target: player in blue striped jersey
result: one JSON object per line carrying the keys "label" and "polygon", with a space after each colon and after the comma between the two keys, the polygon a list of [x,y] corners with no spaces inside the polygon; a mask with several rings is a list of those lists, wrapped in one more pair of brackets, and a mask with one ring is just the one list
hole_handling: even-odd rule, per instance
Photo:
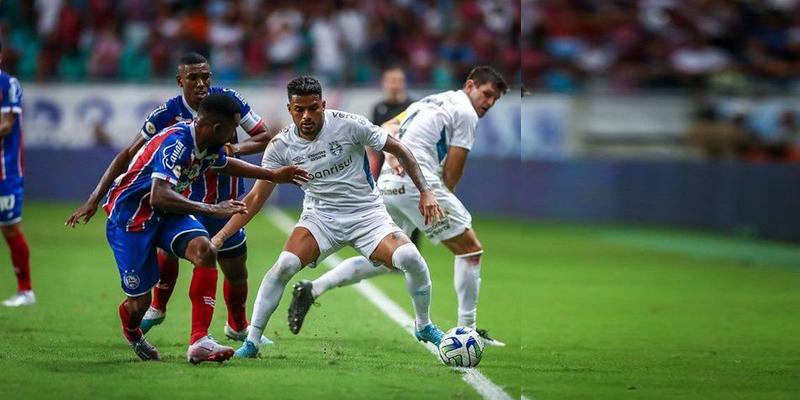
{"label": "player in blue striped jersey", "polygon": [[[177,82],[183,93],[171,99],[150,113],[137,136],[127,149],[122,150],[111,163],[87,201],[70,216],[66,224],[73,226],[81,221],[85,223],[92,217],[104,195],[115,178],[124,172],[134,154],[159,131],[174,124],[195,119],[199,103],[211,93],[222,93],[230,95],[238,104],[241,117],[238,125],[250,135],[249,140],[238,143],[235,133],[225,148],[227,156],[236,157],[240,154],[250,154],[263,151],[270,139],[265,123],[235,90],[211,86],[211,72],[207,59],[196,53],[188,53],[182,57],[178,67]],[[247,296],[246,239],[244,230],[240,230],[219,248],[218,261],[225,276],[223,287],[225,300],[228,311],[228,321],[225,327],[225,335],[236,340],[245,340],[248,324],[245,307]],[[189,199],[209,204],[215,204],[230,199],[237,199],[245,189],[241,179],[224,175],[209,169],[204,175],[196,180],[184,193]],[[142,325],[145,332],[164,320],[167,303],[173,291],[178,272],[178,259],[165,252],[159,252],[160,281],[154,290],[153,301]],[[199,216],[196,217],[212,235],[225,225],[228,219]]]}
{"label": "player in blue striped jersey", "polygon": [[[22,120],[22,87],[16,78],[0,70],[0,230],[9,247],[14,271],[17,278],[17,292],[3,302],[3,305],[11,307],[34,304],[36,300],[32,290],[30,274],[30,251],[25,237],[21,229],[23,189]],[[0,62],[2,59],[2,48],[0,44]]]}

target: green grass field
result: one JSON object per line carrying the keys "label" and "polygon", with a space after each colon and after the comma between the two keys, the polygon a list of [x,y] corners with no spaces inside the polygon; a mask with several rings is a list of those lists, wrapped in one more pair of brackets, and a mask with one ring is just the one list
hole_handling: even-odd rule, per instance
{"label": "green grass field", "polygon": [[[797,399],[800,393],[800,247],[686,232],[626,228],[524,223],[480,218],[474,223],[485,248],[478,324],[509,344],[507,348],[487,348],[479,370],[514,398],[545,399]],[[147,334],[167,362],[140,363],[121,337],[116,307],[123,298],[113,260],[104,238],[104,216],[71,231],[61,225],[72,208],[67,205],[27,203],[24,226],[32,250],[33,280],[39,302],[34,308],[0,309],[0,398],[40,399],[131,398],[209,399],[232,398],[481,398],[462,378],[460,373],[447,368],[352,288],[334,290],[320,299],[321,306],[312,310],[300,336],[291,335],[285,323],[288,291],[266,332],[277,344],[264,350],[262,359],[192,366],[185,359],[189,327],[189,265],[184,262],[166,322]],[[455,325],[456,302],[452,284],[452,258],[445,249],[425,243],[422,250],[431,268],[434,286],[432,317],[443,329]],[[276,258],[286,236],[265,218],[259,217],[249,227],[250,305],[264,271]],[[383,276],[373,282],[410,313],[411,308],[400,276]],[[0,268],[0,294],[5,297],[16,288],[8,260]],[[225,316],[220,286],[212,333],[226,343],[222,332]],[[303,270],[296,279],[310,279],[323,271]]]}

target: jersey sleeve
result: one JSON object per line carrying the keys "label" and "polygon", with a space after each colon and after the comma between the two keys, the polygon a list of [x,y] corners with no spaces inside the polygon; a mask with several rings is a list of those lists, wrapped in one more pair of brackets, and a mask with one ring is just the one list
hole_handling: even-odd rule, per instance
{"label": "jersey sleeve", "polygon": [[273,139],[267,146],[267,147],[262,158],[262,167],[270,169],[274,169],[290,165],[286,160],[285,156],[287,151],[286,147],[281,141]]}
{"label": "jersey sleeve", "polygon": [[454,146],[464,148],[471,151],[473,145],[475,140],[475,132],[478,121],[477,115],[464,112],[456,114],[453,129],[452,136],[450,140],[450,146]]}
{"label": "jersey sleeve", "polygon": [[183,169],[190,167],[191,162],[192,144],[183,139],[180,134],[171,134],[158,147],[154,156],[152,178],[165,180],[174,185],[178,184]]}
{"label": "jersey sleeve", "polygon": [[384,129],[374,124],[362,116],[356,116],[355,121],[350,123],[356,125],[356,141],[377,151],[381,151],[385,145],[388,138],[388,132]]}
{"label": "jersey sleeve", "polygon": [[232,96],[236,101],[239,106],[241,118],[239,124],[241,128],[245,130],[249,135],[253,135],[258,127],[260,127],[264,122],[262,118],[254,111],[239,93],[232,89],[224,89],[223,92]]}
{"label": "jersey sleeve", "polygon": [[168,104],[164,104],[157,108],[150,113],[146,119],[139,133],[148,141],[160,131],[172,125],[175,116],[169,111]]}
{"label": "jersey sleeve", "polygon": [[0,112],[5,113],[16,113],[18,114],[22,112],[21,101],[22,93],[22,89],[17,79],[12,77],[7,81],[2,83],[2,103],[0,103]]}

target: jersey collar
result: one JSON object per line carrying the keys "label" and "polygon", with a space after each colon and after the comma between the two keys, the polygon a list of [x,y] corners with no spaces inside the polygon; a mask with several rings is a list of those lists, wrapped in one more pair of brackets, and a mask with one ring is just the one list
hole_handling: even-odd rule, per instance
{"label": "jersey collar", "polygon": [[460,89],[456,91],[459,96],[459,97],[466,107],[467,108],[471,111],[471,113],[474,117],[479,118],[479,117],[468,96],[462,89]]}
{"label": "jersey collar", "polygon": [[185,99],[183,95],[181,95],[181,99],[184,106],[190,113],[192,116],[192,120],[196,119],[197,115],[197,111],[192,108]]}

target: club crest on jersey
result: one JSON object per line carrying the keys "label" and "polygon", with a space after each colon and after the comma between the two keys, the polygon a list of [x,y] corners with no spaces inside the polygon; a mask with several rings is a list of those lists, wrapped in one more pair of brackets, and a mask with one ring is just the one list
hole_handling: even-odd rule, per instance
{"label": "club crest on jersey", "polygon": [[335,156],[339,155],[343,152],[343,148],[338,141],[333,141],[329,143],[329,149],[331,153]]}
{"label": "club crest on jersey", "polygon": [[134,290],[138,288],[140,283],[140,280],[138,276],[134,274],[126,274],[123,278],[123,282],[125,286],[129,289]]}

